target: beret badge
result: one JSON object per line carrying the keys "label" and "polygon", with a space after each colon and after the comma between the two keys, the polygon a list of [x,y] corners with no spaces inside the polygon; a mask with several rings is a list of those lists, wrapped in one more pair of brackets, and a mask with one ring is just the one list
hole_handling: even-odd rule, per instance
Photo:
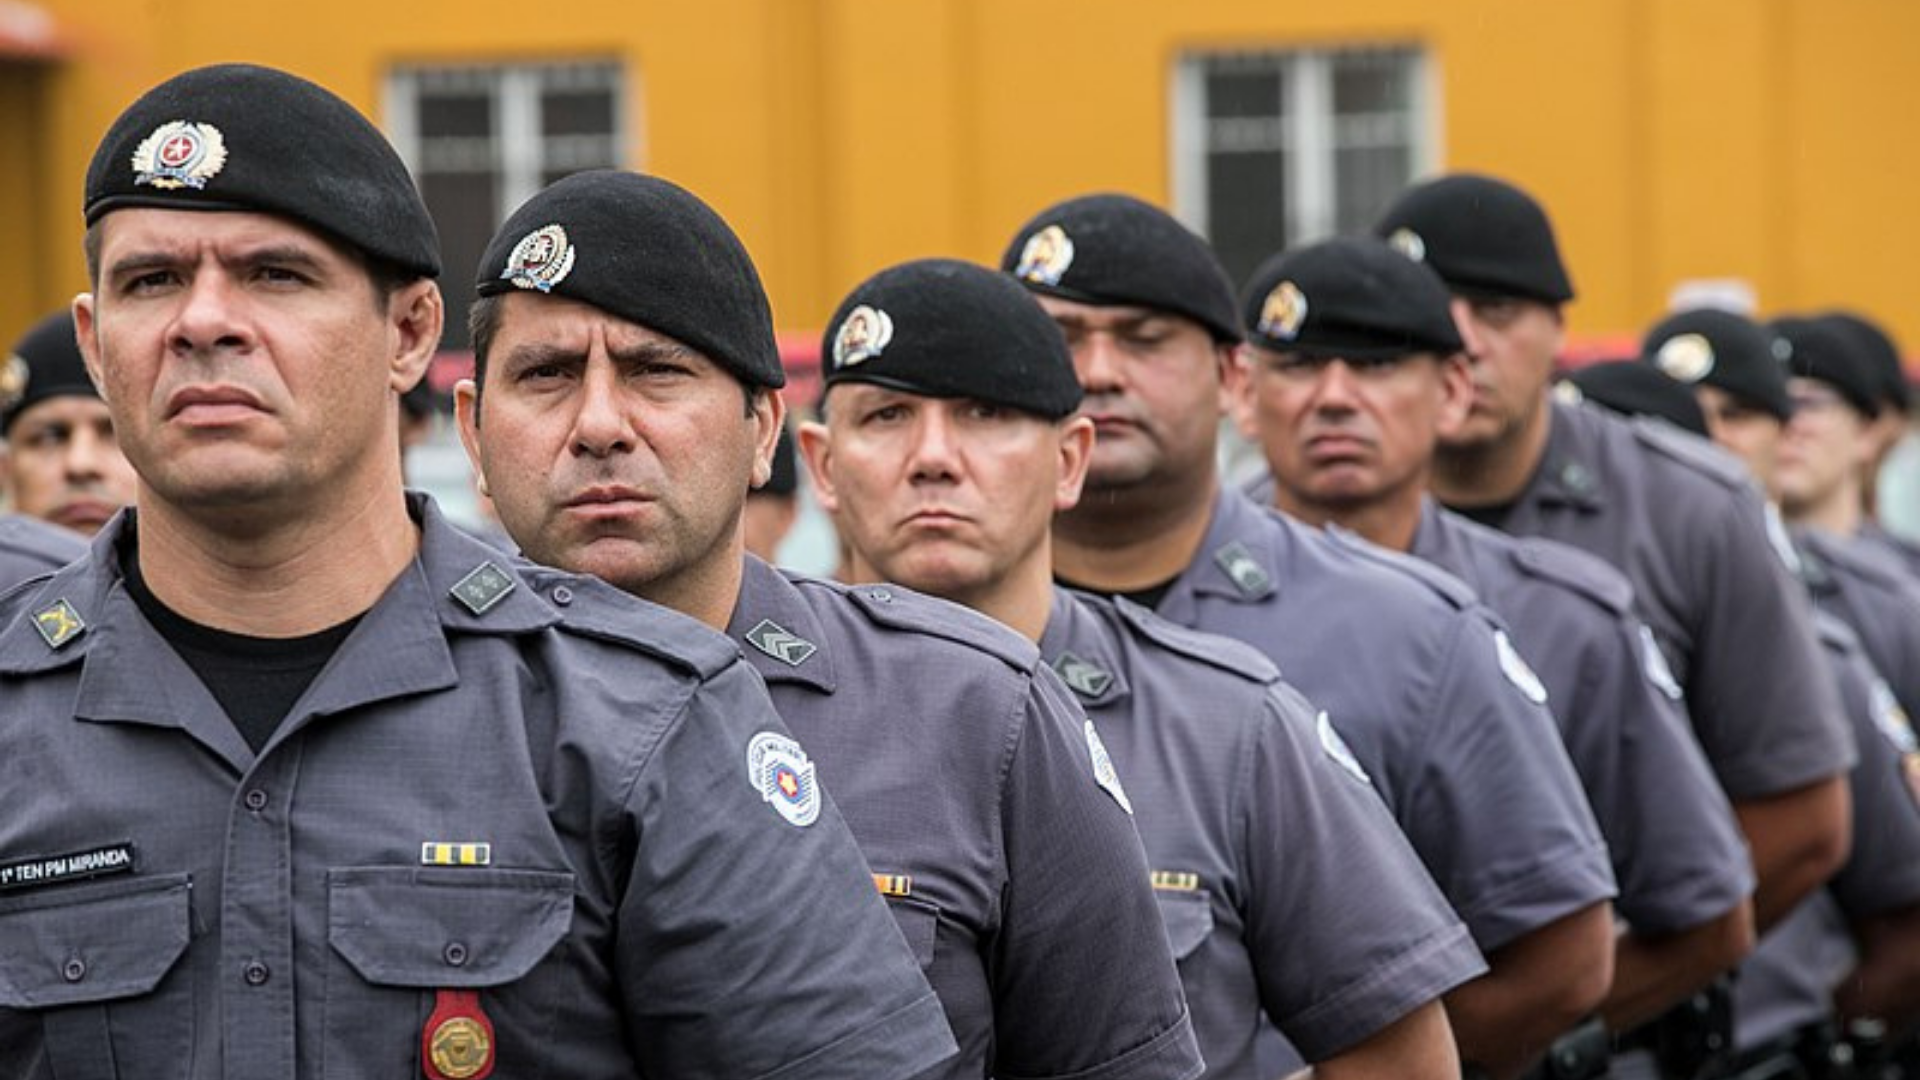
{"label": "beret badge", "polygon": [[1687,333],[1675,336],[1661,345],[1655,357],[1656,364],[1661,371],[1675,380],[1686,383],[1696,383],[1712,371],[1715,363],[1714,351],[1706,337],[1696,333]]}
{"label": "beret badge", "polygon": [[136,185],[150,185],[161,190],[174,190],[182,188],[203,189],[209,180],[220,172],[226,161],[227,154],[222,133],[213,125],[184,121],[172,121],[161,125],[136,147],[132,159]]}
{"label": "beret badge", "polygon": [[512,249],[500,277],[517,287],[547,293],[567,277],[574,265],[576,254],[563,226],[551,224],[528,233]]}
{"label": "beret badge", "polygon": [[1308,313],[1307,296],[1291,281],[1283,281],[1267,294],[1262,306],[1256,331],[1265,336],[1281,340],[1292,340],[1297,336]]}
{"label": "beret badge", "polygon": [[1418,233],[1409,228],[1402,227],[1394,230],[1387,240],[1388,244],[1407,258],[1415,262],[1425,262],[1426,250],[1424,240]]}
{"label": "beret badge", "polygon": [[30,379],[30,369],[25,359],[17,354],[10,354],[0,364],[0,413],[11,409],[24,399]]}
{"label": "beret badge", "polygon": [[853,366],[880,355],[890,342],[893,335],[893,322],[885,311],[863,304],[850,311],[842,323],[834,339],[832,351],[835,368],[843,368]]}
{"label": "beret badge", "polygon": [[1015,271],[1015,276],[1026,281],[1048,286],[1057,286],[1072,263],[1075,251],[1073,241],[1059,225],[1049,225],[1030,236],[1023,247]]}

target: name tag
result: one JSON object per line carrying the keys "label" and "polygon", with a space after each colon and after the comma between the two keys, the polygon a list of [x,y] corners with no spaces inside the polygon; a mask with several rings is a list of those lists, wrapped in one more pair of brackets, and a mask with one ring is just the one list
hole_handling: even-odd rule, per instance
{"label": "name tag", "polygon": [[114,874],[132,872],[135,867],[135,848],[131,842],[121,842],[59,855],[35,857],[0,863],[0,892],[48,886]]}

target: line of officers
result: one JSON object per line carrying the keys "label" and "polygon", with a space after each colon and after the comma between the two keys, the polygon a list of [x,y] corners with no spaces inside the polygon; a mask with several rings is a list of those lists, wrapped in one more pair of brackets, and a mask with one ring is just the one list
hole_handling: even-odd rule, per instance
{"label": "line of officers", "polygon": [[[458,530],[400,478],[399,407],[441,339],[438,238],[405,169],[375,128],[330,92],[281,71],[230,64],[179,74],[132,103],[101,140],[84,189],[90,292],[24,338],[1,378],[13,514],[0,528],[0,1078],[307,1076],[1242,1078],[1913,1077],[1920,1000],[1920,758],[1905,716],[1920,705],[1920,555],[1872,523],[1873,477],[1908,408],[1897,349],[1865,319],[1680,312],[1653,328],[1642,357],[1549,386],[1572,286],[1542,207],[1501,179],[1448,175],[1404,192],[1375,231],[1278,253],[1236,291],[1205,242],[1144,201],[1100,193],[1049,206],[1016,231],[997,270],[939,258],[888,267],[854,288],[827,323],[818,419],[795,425],[807,473],[846,543],[845,585],[779,570],[743,552],[741,513],[788,425],[766,294],[739,239],[698,197],[661,179],[613,170],[572,175],[532,197],[494,235],[474,276],[475,375],[454,394],[459,432],[509,543],[499,548]],[[1223,413],[1263,450],[1264,475],[1229,484],[1216,462]]]}

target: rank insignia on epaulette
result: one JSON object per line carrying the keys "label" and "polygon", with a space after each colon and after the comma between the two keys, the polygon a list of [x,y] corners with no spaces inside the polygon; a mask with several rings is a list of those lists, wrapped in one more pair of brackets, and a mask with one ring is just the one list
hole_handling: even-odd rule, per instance
{"label": "rank insignia on epaulette", "polygon": [[1034,233],[1024,245],[1015,269],[1015,276],[1025,281],[1057,287],[1074,260],[1075,245],[1063,228],[1056,224],[1049,225]]}
{"label": "rank insignia on epaulette", "polygon": [[1271,585],[1271,578],[1267,572],[1239,541],[1232,541],[1214,552],[1214,560],[1241,592],[1249,597],[1256,597],[1265,593]]}
{"label": "rank insignia on epaulette", "polygon": [[500,276],[517,287],[547,293],[568,276],[576,261],[576,252],[563,227],[558,224],[551,224],[530,232],[515,245]]}
{"label": "rank insignia on epaulette", "polygon": [[1113,676],[1102,668],[1069,652],[1061,654],[1053,664],[1057,673],[1070,688],[1083,697],[1096,698],[1112,684]]}
{"label": "rank insignia on epaulette", "polygon": [[1160,891],[1192,892],[1198,890],[1200,882],[1199,875],[1194,872],[1151,870],[1150,882],[1153,889]]}
{"label": "rank insignia on epaulette", "polygon": [[86,630],[86,624],[74,607],[66,599],[60,599],[33,614],[34,624],[40,635],[50,648],[57,650],[80,636]]}
{"label": "rank insignia on epaulette", "polygon": [[813,643],[794,634],[770,620],[763,619],[744,634],[745,640],[759,651],[790,666],[797,667],[818,650]]}
{"label": "rank insignia on epaulette", "polygon": [[882,896],[904,898],[912,896],[912,879],[910,875],[877,873],[871,874],[877,889]]}
{"label": "rank insignia on epaulette", "polygon": [[203,189],[209,180],[220,172],[227,158],[222,133],[213,125],[181,121],[164,123],[137,146],[132,159],[136,185],[147,185],[164,190],[186,188]]}
{"label": "rank insignia on epaulette", "polygon": [[422,844],[420,861],[423,866],[488,866],[491,862],[491,845],[486,842],[437,842],[429,841]]}
{"label": "rank insignia on epaulette", "polygon": [[451,588],[450,595],[476,616],[483,614],[516,588],[514,578],[491,561],[487,561],[476,567]]}

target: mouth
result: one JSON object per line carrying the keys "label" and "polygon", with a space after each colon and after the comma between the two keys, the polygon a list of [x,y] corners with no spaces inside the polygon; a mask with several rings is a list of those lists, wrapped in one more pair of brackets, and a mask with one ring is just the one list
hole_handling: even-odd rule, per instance
{"label": "mouth", "polygon": [[96,500],[79,500],[62,505],[49,515],[49,519],[55,523],[71,529],[88,530],[96,529],[110,519],[119,508],[117,504]]}
{"label": "mouth", "polygon": [[616,485],[604,485],[587,488],[563,502],[563,508],[588,512],[599,510],[618,510],[655,501],[653,497],[637,489]]}
{"label": "mouth", "polygon": [[929,528],[950,528],[967,523],[970,519],[958,512],[942,508],[931,508],[917,511],[907,517],[905,524],[909,526]]}
{"label": "mouth", "polygon": [[1357,436],[1341,434],[1329,434],[1310,437],[1304,445],[1309,458],[1316,461],[1347,460],[1363,456],[1371,450],[1369,442]]}
{"label": "mouth", "polygon": [[254,395],[238,387],[218,385],[186,387],[174,392],[166,401],[165,419],[179,420],[198,425],[216,425],[235,422],[267,412],[261,401]]}

